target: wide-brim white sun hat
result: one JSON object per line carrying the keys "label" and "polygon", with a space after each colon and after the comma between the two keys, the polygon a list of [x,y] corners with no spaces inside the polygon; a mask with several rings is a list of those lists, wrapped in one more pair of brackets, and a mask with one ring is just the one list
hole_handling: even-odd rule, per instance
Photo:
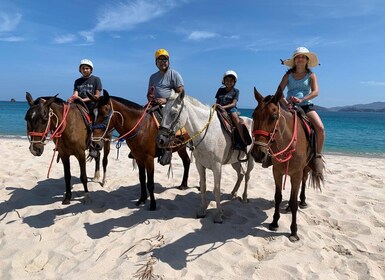
{"label": "wide-brim white sun hat", "polygon": [[285,65],[291,67],[295,66],[294,65],[294,61],[295,57],[302,54],[305,55],[308,59],[308,67],[315,67],[319,65],[318,59],[316,54],[312,52],[311,52],[305,47],[298,47],[293,53],[292,57],[281,62]]}

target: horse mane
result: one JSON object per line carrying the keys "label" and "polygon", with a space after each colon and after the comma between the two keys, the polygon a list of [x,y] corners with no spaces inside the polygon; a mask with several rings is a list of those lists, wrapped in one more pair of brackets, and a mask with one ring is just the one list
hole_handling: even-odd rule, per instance
{"label": "horse mane", "polygon": [[42,99],[47,101],[48,99],[53,98],[54,98],[54,102],[60,104],[64,103],[65,101],[62,99],[55,96],[43,96],[39,97],[35,100],[34,100],[33,104],[35,105],[39,104]]}
{"label": "horse mane", "polygon": [[125,99],[120,97],[115,96],[111,96],[109,97],[116,101],[117,101],[128,107],[131,107],[138,110],[142,110],[144,109],[143,106],[140,105],[136,103]]}
{"label": "horse mane", "polygon": [[201,108],[202,109],[206,109],[206,111],[208,107],[212,107],[211,106],[204,104],[197,99],[191,96],[187,95],[185,95],[185,99],[186,97],[191,104]]}

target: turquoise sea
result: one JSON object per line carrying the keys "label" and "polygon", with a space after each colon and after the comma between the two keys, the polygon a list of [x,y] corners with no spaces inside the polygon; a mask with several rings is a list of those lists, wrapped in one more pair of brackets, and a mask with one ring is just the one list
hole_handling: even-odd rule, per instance
{"label": "turquoise sea", "polygon": [[[319,113],[325,125],[326,137],[324,152],[335,154],[346,154],[366,156],[374,156],[385,157],[385,113],[365,112],[334,112],[320,111]],[[28,108],[27,102],[16,102],[0,101],[0,138],[26,138],[26,125],[24,119],[25,114]],[[240,109],[241,115],[251,117],[253,109]]]}

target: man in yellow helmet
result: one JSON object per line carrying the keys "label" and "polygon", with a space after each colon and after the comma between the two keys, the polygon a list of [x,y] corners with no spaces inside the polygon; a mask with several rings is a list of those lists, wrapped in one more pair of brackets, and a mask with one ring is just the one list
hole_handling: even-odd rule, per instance
{"label": "man in yellow helmet", "polygon": [[184,89],[184,83],[182,78],[180,74],[175,70],[169,67],[169,55],[166,49],[158,49],[155,53],[155,63],[159,71],[158,71],[150,76],[147,97],[149,102],[160,105],[165,104],[170,95],[172,90],[180,94]]}
{"label": "man in yellow helmet", "polygon": [[[155,63],[159,71],[151,75],[149,81],[147,97],[148,101],[155,105],[162,105],[166,103],[171,94],[173,89],[177,93],[182,93],[184,90],[184,83],[182,78],[180,74],[175,70],[169,67],[169,53],[164,49],[158,49],[155,53]],[[172,155],[171,151],[163,149],[162,154],[158,160],[159,164],[166,165],[170,163]]]}

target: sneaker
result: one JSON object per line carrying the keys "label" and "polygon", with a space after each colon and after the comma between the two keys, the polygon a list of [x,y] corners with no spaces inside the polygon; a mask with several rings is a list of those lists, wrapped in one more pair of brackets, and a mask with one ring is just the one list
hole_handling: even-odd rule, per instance
{"label": "sneaker", "polygon": [[172,156],[172,152],[168,150],[164,150],[162,155],[158,158],[158,161],[162,166],[170,164]]}
{"label": "sneaker", "polygon": [[89,156],[93,158],[96,158],[98,155],[98,151],[92,147],[90,147],[89,150]]}
{"label": "sneaker", "polygon": [[263,162],[262,163],[262,167],[264,168],[266,168],[270,167],[273,163],[272,162],[272,158],[270,154],[269,153],[266,157],[265,161]]}
{"label": "sneaker", "polygon": [[322,158],[322,154],[316,154],[316,155],[313,161],[314,165],[315,172],[318,174],[322,174],[324,169],[324,163]]}

